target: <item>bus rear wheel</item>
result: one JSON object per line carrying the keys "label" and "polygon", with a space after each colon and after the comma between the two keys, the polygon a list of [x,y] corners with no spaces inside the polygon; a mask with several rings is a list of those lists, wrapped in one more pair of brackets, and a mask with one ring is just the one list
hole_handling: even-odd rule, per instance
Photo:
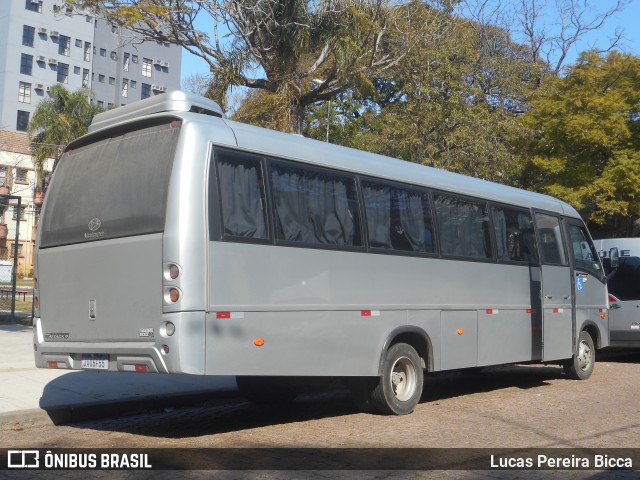
{"label": "bus rear wheel", "polygon": [[413,347],[404,343],[397,343],[389,348],[385,355],[382,368],[382,373],[377,384],[371,394],[372,404],[382,413],[402,415],[412,413],[419,401],[422,393],[424,378],[420,358]]}
{"label": "bus rear wheel", "polygon": [[577,380],[583,380],[587,379],[592,375],[595,363],[595,349],[593,340],[588,332],[584,331],[580,332],[577,351],[563,366],[565,372],[569,378]]}
{"label": "bus rear wheel", "polygon": [[291,403],[296,397],[298,393],[294,385],[285,378],[266,376],[236,376],[236,382],[241,395],[254,403],[265,404]]}

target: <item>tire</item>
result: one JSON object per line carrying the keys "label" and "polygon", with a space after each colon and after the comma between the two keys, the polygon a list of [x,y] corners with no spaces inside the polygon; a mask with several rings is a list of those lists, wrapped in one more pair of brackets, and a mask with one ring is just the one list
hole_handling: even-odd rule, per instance
{"label": "tire", "polygon": [[241,395],[250,401],[260,404],[287,404],[292,402],[296,397],[298,393],[292,384],[284,378],[264,376],[236,376],[236,382]]}
{"label": "tire", "polygon": [[345,379],[345,383],[350,393],[351,398],[353,402],[360,411],[367,413],[372,413],[377,411],[372,399],[372,393],[376,386],[379,378],[373,377],[352,377]]}
{"label": "tire", "polygon": [[420,358],[413,347],[404,343],[397,343],[389,348],[384,357],[381,376],[371,395],[372,404],[382,413],[400,415],[409,414],[414,410],[422,395],[424,377]]}
{"label": "tire", "polygon": [[573,356],[573,357],[563,364],[564,370],[568,377],[575,380],[583,380],[587,379],[592,375],[595,364],[595,349],[593,340],[588,332],[582,331],[579,337],[577,352]]}

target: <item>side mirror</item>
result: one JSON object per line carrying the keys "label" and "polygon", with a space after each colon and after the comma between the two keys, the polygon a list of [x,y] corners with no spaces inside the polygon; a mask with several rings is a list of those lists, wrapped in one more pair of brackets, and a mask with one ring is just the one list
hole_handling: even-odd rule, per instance
{"label": "side mirror", "polygon": [[614,247],[610,249],[609,253],[610,265],[612,269],[614,269],[618,268],[619,264],[619,253],[618,248]]}

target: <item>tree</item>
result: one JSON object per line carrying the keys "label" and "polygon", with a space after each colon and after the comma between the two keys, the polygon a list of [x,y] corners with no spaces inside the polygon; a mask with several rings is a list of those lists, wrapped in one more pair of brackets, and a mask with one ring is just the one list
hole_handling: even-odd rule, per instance
{"label": "tree", "polygon": [[[508,32],[500,28],[483,25],[453,16],[445,11],[437,11],[438,19],[429,7],[419,2],[412,2],[403,7],[407,12],[402,18],[411,19],[411,23],[400,24],[399,30],[408,31],[420,25],[430,24],[430,30],[414,31],[412,49],[395,65],[374,79],[375,94],[367,99],[350,98],[344,103],[345,94],[339,95],[330,110],[326,105],[314,112],[306,133],[319,139],[324,139],[324,132],[313,133],[312,125],[326,125],[327,110],[332,116],[331,141],[419,163],[505,183],[509,183],[519,179],[518,155],[510,148],[510,139],[523,127],[516,118],[525,108],[526,100],[535,86],[540,69],[546,68],[543,62],[530,62],[524,48],[511,40]],[[359,128],[349,128],[355,123]]]}
{"label": "tree", "polygon": [[94,115],[101,109],[89,102],[89,92],[85,90],[79,90],[72,93],[60,84],[56,84],[49,90],[49,98],[42,100],[37,106],[28,126],[28,132],[31,138],[31,147],[37,179],[37,186],[42,188],[44,180],[44,163],[49,158],[53,158],[56,162],[61,154],[63,147],[79,136],[86,134]]}
{"label": "tree", "polygon": [[[204,59],[208,63],[212,77],[208,95],[225,106],[229,89],[237,86],[269,92],[266,96],[282,118],[283,129],[296,133],[302,132],[305,108],[319,101],[331,99],[348,88],[370,90],[372,77],[397,63],[411,48],[411,39],[398,30],[398,14],[406,11],[398,8],[391,0],[123,0],[116,2],[104,2],[100,0],[66,0],[71,4],[91,10],[107,18],[111,22],[123,25],[146,39],[173,43]],[[458,0],[432,0],[435,6],[446,7]],[[208,22],[209,32],[200,31],[195,25],[201,21]],[[390,33],[403,41],[387,42]]]}
{"label": "tree", "polygon": [[582,53],[577,64],[569,69],[565,78],[549,77],[542,86],[543,93],[531,102],[531,111],[522,117],[523,124],[534,132],[531,137],[525,138],[520,147],[530,155],[523,180],[528,187],[561,198],[576,207],[595,229],[629,233],[632,223],[640,214],[640,57],[613,52],[605,56],[593,51]]}
{"label": "tree", "polygon": [[[630,0],[608,0],[607,2],[588,0],[518,0],[503,3],[499,0],[464,0],[457,11],[479,25],[489,25],[498,26],[508,31],[523,44],[531,62],[546,62],[549,69],[542,71],[539,80],[550,74],[559,75],[564,67],[569,51],[593,32],[599,30],[616,14],[622,11]],[[600,53],[613,50],[623,40],[623,32],[618,28],[604,45],[600,45]]]}

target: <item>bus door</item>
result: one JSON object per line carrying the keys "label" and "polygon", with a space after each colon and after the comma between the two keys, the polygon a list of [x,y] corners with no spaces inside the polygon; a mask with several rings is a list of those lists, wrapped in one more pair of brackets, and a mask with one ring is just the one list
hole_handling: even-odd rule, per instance
{"label": "bus door", "polygon": [[573,354],[573,334],[574,330],[572,276],[563,239],[560,217],[536,212],[535,218],[541,262],[542,285],[541,292],[542,322],[542,361],[548,361],[571,358]]}
{"label": "bus door", "polygon": [[574,299],[577,325],[581,325],[588,320],[600,321],[601,309],[606,307],[607,292],[604,273],[595,248],[587,230],[583,223],[576,219],[569,219],[565,221],[568,234],[568,239],[570,243],[569,253],[572,266],[573,278]]}

